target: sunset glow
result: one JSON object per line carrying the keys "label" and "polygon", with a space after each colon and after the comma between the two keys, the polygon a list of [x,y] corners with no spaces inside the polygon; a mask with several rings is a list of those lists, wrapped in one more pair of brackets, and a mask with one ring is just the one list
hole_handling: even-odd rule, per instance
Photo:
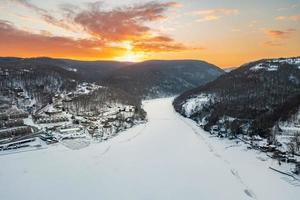
{"label": "sunset glow", "polygon": [[145,57],[144,57],[142,53],[136,53],[130,52],[130,53],[123,55],[125,56],[117,57],[115,59],[116,61],[127,62],[138,62],[143,61]]}
{"label": "sunset glow", "polygon": [[172,2],[163,0],[159,1],[149,1],[127,0],[122,3],[116,0],[106,1],[80,0],[71,1],[67,0],[40,1],[36,0],[1,0],[0,5],[0,56],[32,57],[44,56],[60,58],[68,58],[84,60],[112,60],[136,62],[152,59],[190,59],[205,60],[223,67],[237,66],[249,61],[264,58],[300,55],[300,4],[299,0],[289,0],[285,1],[269,0],[262,2],[257,0],[241,3],[237,0],[219,1],[200,1],[180,0]]}

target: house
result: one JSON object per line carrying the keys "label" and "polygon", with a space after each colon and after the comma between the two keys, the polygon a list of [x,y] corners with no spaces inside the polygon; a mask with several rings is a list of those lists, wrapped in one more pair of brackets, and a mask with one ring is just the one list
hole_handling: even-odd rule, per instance
{"label": "house", "polygon": [[49,106],[47,110],[46,109],[45,114],[50,115],[48,116],[59,114],[63,111],[62,110],[54,108],[55,107]]}
{"label": "house", "polygon": [[3,127],[8,128],[22,126],[24,126],[24,121],[21,119],[14,119],[16,120],[1,121],[0,122],[0,128],[5,128]]}
{"label": "house", "polygon": [[2,139],[6,138],[10,138],[22,136],[28,135],[32,133],[32,129],[30,127],[26,126],[20,126],[22,127],[17,127],[9,128],[1,130],[0,131],[0,138]]}
{"label": "house", "polygon": [[[1,102],[0,106],[0,110],[4,110],[3,111],[8,109],[11,107],[9,105]],[[1,91],[0,90],[0,92],[1,92]]]}
{"label": "house", "polygon": [[31,138],[27,139],[19,140],[17,141],[8,143],[0,146],[2,148],[0,149],[7,150],[16,149],[24,147],[28,147],[29,146],[28,143],[33,142],[37,139],[35,138]]}
{"label": "house", "polygon": [[79,127],[73,127],[75,128],[70,128],[60,129],[59,131],[60,133],[64,133],[77,132],[81,130]]}
{"label": "house", "polygon": [[28,113],[22,112],[15,112],[17,113],[13,113],[9,115],[10,120],[11,119],[15,119],[26,118],[28,117]]}
{"label": "house", "polygon": [[24,92],[24,90],[22,89],[23,88],[18,87],[14,88],[14,91],[17,93]]}
{"label": "house", "polygon": [[41,118],[37,118],[36,121],[38,124],[52,123],[56,123],[69,121],[70,120],[66,117],[39,117]]}
{"label": "house", "polygon": [[18,92],[17,95],[19,98],[25,98],[26,96],[24,92]]}
{"label": "house", "polygon": [[9,115],[8,115],[5,113],[0,113],[0,120],[8,120],[9,119]]}

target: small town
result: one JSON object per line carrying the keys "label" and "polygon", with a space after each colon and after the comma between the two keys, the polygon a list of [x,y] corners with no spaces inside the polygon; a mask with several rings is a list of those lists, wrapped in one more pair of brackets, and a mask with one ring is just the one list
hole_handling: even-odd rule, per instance
{"label": "small town", "polygon": [[[33,150],[44,148],[51,144],[60,143],[71,149],[79,149],[87,146],[92,142],[99,142],[104,141],[118,134],[119,132],[134,126],[134,121],[133,116],[135,112],[135,107],[128,105],[116,105],[107,107],[102,110],[101,114],[96,114],[92,112],[81,112],[78,114],[71,110],[70,104],[74,98],[90,94],[101,87],[95,84],[85,82],[78,85],[75,91],[64,94],[58,94],[53,97],[51,102],[42,107],[37,107],[34,100],[27,96],[26,92],[21,87],[5,91],[0,94],[6,94],[13,97],[12,101],[6,104],[1,104],[0,113],[0,154],[4,154],[13,152]],[[0,97],[5,101],[5,96]]]}

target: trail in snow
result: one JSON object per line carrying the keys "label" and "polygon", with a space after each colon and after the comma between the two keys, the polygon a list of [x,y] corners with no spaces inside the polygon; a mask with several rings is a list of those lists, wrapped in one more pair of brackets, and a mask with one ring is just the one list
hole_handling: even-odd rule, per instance
{"label": "trail in snow", "polygon": [[[187,122],[187,119],[182,119],[182,121],[192,129],[195,134],[199,136],[199,138],[201,138],[208,147],[210,152],[214,154],[213,155],[220,159],[224,162],[225,166],[228,165],[231,167],[230,165],[231,163],[227,160],[222,157],[219,153],[215,151],[212,144],[206,140],[203,134],[202,136],[203,132],[201,133],[198,132],[202,131],[198,128],[192,127],[194,126]],[[244,191],[246,195],[247,195],[252,198],[256,198],[256,196],[254,192],[247,186],[239,175],[239,173],[237,169],[231,168],[230,171],[233,176],[245,187]],[[225,148],[227,148],[226,146]]]}
{"label": "trail in snow", "polygon": [[180,200],[184,199],[193,200],[205,199],[214,200],[224,199],[237,200],[257,199],[266,200],[280,200],[284,199],[299,200],[300,188],[282,179],[280,175],[268,169],[268,160],[263,161],[265,157],[252,151],[245,151],[242,146],[227,147],[234,146],[232,142],[211,137],[205,132],[197,127],[193,122],[178,115],[172,108],[172,99],[159,99],[145,102],[144,107],[148,114],[148,124],[137,126],[105,142],[90,145],[85,148],[77,150],[71,150],[61,145],[54,146],[44,150],[0,156],[0,187],[1,199],[10,200],[25,199],[41,199],[45,200],[62,199],[95,199],[116,200],[120,199],[131,200]]}

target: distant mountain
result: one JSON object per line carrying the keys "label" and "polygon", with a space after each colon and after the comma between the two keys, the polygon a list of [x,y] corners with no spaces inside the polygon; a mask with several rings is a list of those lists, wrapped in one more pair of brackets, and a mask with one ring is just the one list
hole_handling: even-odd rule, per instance
{"label": "distant mountain", "polygon": [[[79,84],[85,81],[92,82],[101,81],[109,72],[117,68],[114,62],[97,61],[95,62],[83,62],[79,61],[44,58],[32,58],[28,59],[16,58],[0,58],[0,105],[3,100],[11,102],[12,103],[19,92],[28,97],[38,105],[43,106],[49,103],[55,95],[74,91]],[[100,89],[94,92],[98,95],[96,97],[103,100],[98,104],[102,104],[106,102],[118,102],[131,105],[140,106],[140,102],[139,99],[121,90],[108,87],[109,89]],[[95,97],[84,95],[85,103],[95,104]],[[91,74],[85,77],[84,73]],[[97,68],[94,72],[92,68]],[[106,67],[104,63],[107,63]],[[96,75],[92,77],[94,73]]]}
{"label": "distant mountain", "polygon": [[120,68],[132,64],[127,62],[107,61],[82,61],[67,59],[57,59],[45,57],[29,58],[24,58],[26,59],[21,58],[7,57],[3,57],[1,58],[0,59],[0,63],[3,62],[18,62],[30,64],[50,65],[60,67],[68,71],[75,72],[82,78],[80,79],[90,82],[100,82],[104,79],[111,75],[114,71]]}
{"label": "distant mountain", "polygon": [[190,60],[179,60],[169,61],[155,60],[138,63],[107,61],[82,61],[66,59],[57,59],[45,57],[31,58],[2,57],[0,60],[0,64],[4,65],[8,64],[11,66],[15,65],[18,66],[34,66],[43,68],[43,66],[53,66],[53,69],[61,68],[65,73],[68,72],[76,76],[78,80],[90,82],[95,82],[99,84],[120,89],[139,98],[152,98],[176,95],[193,88],[202,85],[215,79],[224,73],[224,71],[214,65],[202,61]]}
{"label": "distant mountain", "polygon": [[224,71],[216,66],[203,61],[189,60],[176,60],[172,61],[152,60],[134,64],[116,70],[106,81],[108,84],[121,89],[129,93],[142,98],[152,98],[176,95],[190,89],[207,83],[215,79],[224,73]]}
{"label": "distant mountain", "polygon": [[14,57],[0,57],[0,62],[13,62],[17,61],[22,60],[22,58]]}
{"label": "distant mountain", "polygon": [[199,122],[205,125],[208,130],[211,126],[225,121],[227,127],[233,132],[243,132],[259,134],[263,136],[268,136],[271,132],[272,128],[280,121],[286,120],[299,111],[300,103],[300,57],[292,58],[266,59],[246,64],[235,70],[221,76],[214,81],[202,86],[184,93],[175,99],[174,104],[176,110],[182,114]]}
{"label": "distant mountain", "polygon": [[[32,58],[25,58],[3,57],[0,60],[0,67],[4,75],[9,70],[9,76],[3,81],[2,85],[7,87],[9,81],[14,85],[21,84],[15,77],[22,82],[21,88],[28,87],[28,92],[42,85],[46,88],[51,88],[51,90],[44,91],[40,90],[37,94],[41,94],[42,100],[47,102],[50,97],[56,92],[64,90],[64,86],[73,85],[73,89],[79,82],[93,82],[119,92],[121,95],[121,91],[132,97],[134,104],[138,103],[136,99],[164,97],[178,94],[195,87],[202,85],[215,79],[225,72],[216,66],[203,61],[187,60],[164,61],[158,60],[147,61],[139,63],[135,63],[108,61],[82,61],[63,59],[56,59],[44,57]],[[32,84],[28,85],[29,77]],[[45,82],[45,78],[50,78]],[[52,84],[50,80],[54,80]]]}
{"label": "distant mountain", "polygon": [[110,61],[86,61],[66,60],[62,60],[63,64],[61,66],[70,71],[74,71],[78,73],[84,80],[91,82],[100,82],[100,83],[105,79],[110,76],[117,70],[123,67],[130,65],[131,63],[124,62]]}

